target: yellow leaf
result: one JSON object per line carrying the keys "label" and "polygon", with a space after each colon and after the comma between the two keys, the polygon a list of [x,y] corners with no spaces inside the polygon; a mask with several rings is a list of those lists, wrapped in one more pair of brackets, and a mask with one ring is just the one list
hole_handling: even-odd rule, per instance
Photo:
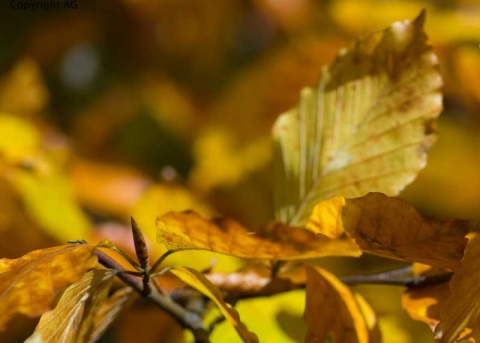
{"label": "yellow leaf", "polygon": [[80,343],[89,342],[94,323],[94,318],[97,312],[108,295],[115,273],[113,270],[96,270],[86,273],[82,280],[69,286],[62,295],[58,303],[54,309],[43,314],[33,334],[25,341],[26,343],[45,342]]}
{"label": "yellow leaf", "polygon": [[37,114],[44,109],[49,99],[49,94],[42,78],[40,69],[37,63],[31,59],[24,59],[19,61],[3,81],[0,87],[0,111],[10,112],[15,114],[29,116]]}
{"label": "yellow leaf", "polygon": [[307,224],[307,228],[316,233],[336,233],[337,235],[346,234],[353,239],[363,251],[387,258],[417,262],[452,270],[460,266],[464,248],[467,241],[465,237],[472,225],[470,222],[461,220],[441,219],[433,217],[423,217],[403,200],[389,197],[381,193],[370,193],[363,197],[342,200],[342,197],[337,197],[318,203],[313,212]]}
{"label": "yellow leaf", "polygon": [[203,218],[194,212],[189,211],[182,213],[171,212],[157,219],[157,242],[165,244],[168,250],[184,250],[191,249],[208,250],[243,258],[274,260],[285,260],[304,259],[328,256],[358,256],[360,252],[359,248],[354,244],[353,240],[348,238],[332,240],[322,234],[315,234],[309,231],[280,224],[275,224],[262,234],[250,232],[238,223],[230,219],[220,219],[209,221]]}
{"label": "yellow leaf", "polygon": [[321,342],[331,341],[336,342],[380,342],[380,334],[373,311],[361,296],[351,291],[334,276],[321,268],[312,267],[307,269],[306,304],[304,318],[308,328],[306,340],[310,342],[316,341]]}
{"label": "yellow leaf", "polygon": [[396,195],[415,178],[419,170],[425,166],[427,151],[435,140],[436,132],[434,122],[442,107],[442,97],[440,91],[442,80],[438,70],[437,57],[426,43],[427,39],[422,29],[426,14],[422,13],[416,20],[395,23],[389,28],[356,41],[349,49],[343,49],[330,67],[323,69],[321,79],[317,90],[307,88],[302,91],[298,106],[283,114],[277,120],[273,129],[275,145],[275,197],[276,219],[297,226],[304,225],[317,202],[338,195],[349,197],[363,196],[370,191],[378,191],[391,195]]}
{"label": "yellow leaf", "polygon": [[[155,223],[157,216],[172,211],[181,211],[189,209],[197,211],[202,215],[208,217],[212,215],[213,211],[209,205],[186,188],[179,185],[171,184],[160,184],[153,185],[144,192],[139,200],[133,207],[133,216],[138,223],[147,241],[154,242],[157,238],[157,229]],[[168,258],[167,265],[186,265],[198,270],[202,270],[211,266],[212,254],[208,254],[189,251],[175,254]],[[227,271],[236,270],[241,265],[240,261],[230,257],[224,256],[216,258],[215,269]],[[151,259],[154,260],[164,254],[166,251],[165,247],[160,245],[154,245],[149,248]]]}
{"label": "yellow leaf", "polygon": [[[32,218],[51,236],[62,242],[87,236],[90,231],[90,223],[87,217],[80,207],[69,180],[64,172],[62,164],[55,160],[55,151],[47,151],[42,144],[41,134],[40,130],[27,120],[5,114],[0,114],[0,159],[5,157],[8,167],[2,175],[13,184],[22,198],[25,208]],[[33,170],[26,168],[18,168],[17,166],[33,164]]]}
{"label": "yellow leaf", "polygon": [[39,131],[27,121],[18,117],[4,113],[0,113],[0,151],[3,158],[10,162],[17,162],[24,158],[33,158],[38,152],[41,143]]}
{"label": "yellow leaf", "polygon": [[215,302],[226,319],[233,325],[237,332],[244,342],[258,342],[257,336],[248,330],[246,326],[240,321],[240,317],[237,311],[230,305],[224,301],[220,291],[201,273],[193,269],[184,267],[173,267],[169,270],[186,283],[199,291]]}
{"label": "yellow leaf", "polygon": [[75,245],[69,244],[31,252],[18,259],[0,259],[0,311],[2,315],[0,319],[0,329],[16,313],[21,313],[30,316],[37,316],[48,310],[56,295],[67,285],[81,279],[84,273],[97,264],[97,259],[93,251],[96,247],[92,245]]}
{"label": "yellow leaf", "polygon": [[[302,315],[305,304],[305,290],[297,290],[272,296],[241,300],[236,304],[235,308],[249,329],[253,331],[258,337],[260,342],[271,342],[294,343],[305,341],[306,327]],[[220,342],[237,343],[241,342],[237,335],[230,325],[221,323],[213,332],[211,338],[213,342]]]}
{"label": "yellow leaf", "polygon": [[203,133],[195,143],[193,153],[197,163],[191,175],[191,180],[192,186],[202,192],[208,191],[216,187],[231,187],[236,185],[244,178],[251,173],[264,167],[271,159],[271,143],[269,137],[259,137],[242,146],[236,142],[231,133],[224,129],[218,128],[213,128]]}
{"label": "yellow leaf", "polygon": [[427,31],[431,33],[431,37],[432,41],[438,44],[444,44],[455,43],[465,41],[478,41],[480,29],[480,10],[474,1],[470,3],[459,1],[450,3],[451,6],[438,6],[434,3],[426,0],[420,1],[405,1],[399,0],[386,2],[381,0],[366,0],[362,1],[354,0],[338,0],[331,3],[330,12],[333,18],[343,29],[353,32],[357,34],[384,26],[399,18],[407,18],[414,15],[423,9],[427,9],[430,18],[427,27]]}
{"label": "yellow leaf", "polygon": [[440,305],[440,322],[435,329],[435,337],[438,342],[456,342],[463,330],[468,327],[473,330],[472,335],[476,342],[480,341],[480,300],[478,296],[480,292],[480,279],[479,275],[480,263],[480,238],[476,237],[468,242],[462,264],[454,273],[450,282],[450,293]]}

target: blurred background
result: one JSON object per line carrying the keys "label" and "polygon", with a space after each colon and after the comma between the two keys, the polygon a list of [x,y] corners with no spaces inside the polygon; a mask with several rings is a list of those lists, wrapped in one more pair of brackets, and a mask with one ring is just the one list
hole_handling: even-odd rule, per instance
{"label": "blurred background", "polygon": [[[107,237],[130,252],[131,244],[127,223],[131,214],[137,219],[151,245],[151,254],[156,258],[164,251],[155,244],[155,217],[170,210],[194,209],[206,216],[229,215],[255,231],[272,218],[270,128],[278,115],[296,104],[300,88],[317,84],[321,66],[331,62],[340,48],[347,46],[355,39],[399,20],[415,18],[423,8],[427,9],[426,31],[439,58],[444,79],[445,109],[439,122],[440,138],[430,153],[428,165],[401,196],[425,214],[480,220],[480,6],[477,1],[414,1],[212,0],[83,0],[59,1],[59,8],[45,5],[56,1],[28,0],[1,3],[0,20],[0,257],[16,258],[32,250],[63,243],[70,239],[86,239],[93,242]],[[401,289],[358,288],[380,315],[380,325],[387,342],[433,342],[427,327],[406,317],[400,305]],[[179,342],[179,330],[155,308],[136,304],[107,334],[104,342]],[[254,307],[270,310],[273,322],[258,328],[267,337],[278,337],[274,342],[303,340],[302,314],[303,304],[297,306],[288,295],[271,305],[248,304],[242,317],[254,316]],[[1,342],[20,342],[32,332],[36,321],[18,317],[0,337]],[[370,271],[392,267],[386,262],[366,257],[356,261],[324,262],[348,265],[345,270]],[[219,259],[218,268],[238,266],[238,260]],[[207,266],[211,256],[200,256],[195,267]],[[147,327],[140,334],[138,325]]]}

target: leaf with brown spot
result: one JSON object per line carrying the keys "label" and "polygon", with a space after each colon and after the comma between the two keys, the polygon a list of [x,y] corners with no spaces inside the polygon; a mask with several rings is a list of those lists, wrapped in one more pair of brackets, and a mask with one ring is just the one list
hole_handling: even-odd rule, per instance
{"label": "leaf with brown spot", "polygon": [[305,88],[301,93],[298,105],[278,118],[273,129],[275,148],[275,203],[276,219],[294,226],[301,226],[306,223],[316,203],[334,196],[359,197],[373,190],[395,196],[415,178],[419,170],[425,166],[427,152],[436,139],[435,120],[442,109],[441,78],[438,68],[438,60],[428,43],[423,28],[426,13],[422,12],[414,21],[396,22],[387,29],[367,36],[355,42],[347,49],[342,50],[331,66],[323,69],[318,89]]}
{"label": "leaf with brown spot", "polygon": [[350,342],[354,343],[381,342],[380,334],[374,313],[370,307],[360,295],[352,291],[338,280],[335,276],[320,268],[316,267],[309,267],[307,270],[306,303],[304,319],[308,329],[306,341],[311,342]]}
{"label": "leaf with brown spot", "polygon": [[453,270],[460,266],[463,253],[467,240],[465,236],[472,227],[472,223],[464,220],[441,219],[433,217],[423,217],[404,200],[387,196],[381,193],[370,193],[363,197],[348,199],[337,197],[318,203],[313,212],[307,224],[307,228],[316,233],[335,233],[336,237],[346,234],[353,239],[363,251],[369,253],[388,258],[407,261],[418,262],[446,269]]}
{"label": "leaf with brown spot", "polygon": [[306,259],[327,256],[359,256],[361,252],[352,239],[345,237],[333,240],[322,234],[316,234],[304,229],[290,227],[279,223],[275,224],[262,233],[250,232],[238,223],[230,219],[219,219],[210,221],[203,218],[193,211],[179,213],[171,212],[157,219],[157,242],[164,244],[168,250],[185,250],[189,249],[206,250],[248,259],[285,260]]}
{"label": "leaf with brown spot", "polygon": [[2,315],[0,321],[0,328],[4,327],[5,323],[16,313],[21,313],[32,317],[40,315],[49,309],[53,300],[64,287],[81,279],[85,272],[97,264],[97,259],[94,253],[95,245],[77,245],[69,244],[51,248],[33,251],[17,259],[0,259],[0,311]]}

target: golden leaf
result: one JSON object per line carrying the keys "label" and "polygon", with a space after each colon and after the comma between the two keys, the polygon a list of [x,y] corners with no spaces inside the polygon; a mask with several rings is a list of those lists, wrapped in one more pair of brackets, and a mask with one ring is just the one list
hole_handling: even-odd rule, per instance
{"label": "golden leaf", "polygon": [[96,247],[92,245],[75,245],[69,244],[51,248],[33,251],[18,259],[0,259],[0,310],[2,314],[0,321],[0,328],[4,327],[5,323],[16,313],[20,313],[30,316],[37,316],[48,310],[56,295],[67,285],[80,279],[86,271],[97,264],[97,259],[93,251]]}
{"label": "golden leaf", "polygon": [[330,67],[323,69],[318,90],[307,88],[302,91],[298,106],[283,114],[277,120],[273,129],[275,145],[275,197],[276,219],[297,226],[304,225],[317,202],[338,195],[349,197],[363,196],[370,191],[378,191],[391,195],[396,195],[415,178],[418,172],[426,163],[426,153],[435,140],[436,132],[434,122],[442,107],[442,97],[440,91],[442,80],[438,70],[437,57],[426,43],[427,38],[423,30],[424,12],[415,20],[394,23],[389,29],[368,36],[356,42],[348,49],[344,49]]}
{"label": "golden leaf", "polygon": [[244,342],[258,342],[258,339],[256,335],[248,330],[246,326],[240,321],[240,317],[237,311],[230,305],[225,302],[218,288],[211,283],[203,274],[193,269],[184,267],[173,267],[169,270],[186,283],[196,289],[216,303],[222,313],[229,322],[233,325],[237,332]]}
{"label": "golden leaf", "polygon": [[309,267],[307,270],[306,303],[304,318],[308,328],[306,340],[310,342],[316,341],[321,342],[331,341],[338,342],[356,342],[360,343],[365,342],[380,342],[380,334],[373,311],[363,298],[358,294],[351,291],[334,276],[328,272],[318,267]]}
{"label": "golden leaf", "polygon": [[352,239],[347,238],[332,240],[322,234],[315,234],[307,230],[295,228],[280,224],[273,225],[263,234],[250,232],[238,223],[230,219],[220,219],[209,221],[203,218],[194,212],[177,213],[171,212],[157,219],[157,242],[165,244],[168,250],[183,250],[192,249],[207,250],[243,258],[274,260],[285,260],[304,259],[328,256],[358,256],[361,252]]}
{"label": "golden leaf", "polygon": [[417,262],[452,270],[460,266],[463,253],[467,240],[465,237],[472,225],[470,222],[461,220],[441,219],[433,217],[423,217],[403,200],[389,197],[381,193],[370,193],[365,196],[352,199],[346,199],[338,197],[323,201],[317,204],[306,226],[313,232],[329,234],[334,233],[338,236],[345,233],[353,239],[363,251],[387,258]]}
{"label": "golden leaf", "polygon": [[[90,230],[90,222],[78,203],[71,184],[65,173],[63,164],[55,158],[61,149],[53,149],[49,151],[44,148],[40,129],[27,120],[7,114],[0,114],[0,159],[5,158],[7,168],[1,171],[3,176],[14,185],[23,200],[26,211],[48,234],[62,242],[87,236]],[[30,166],[34,168],[19,168],[19,166]]]}
{"label": "golden leaf", "polygon": [[32,336],[24,342],[26,343],[45,342],[80,343],[89,342],[94,323],[97,312],[108,295],[115,273],[113,270],[96,270],[86,273],[82,280],[69,286],[62,295],[58,303],[54,309],[43,314]]}
{"label": "golden leaf", "polygon": [[476,342],[480,341],[480,300],[478,296],[480,292],[479,272],[480,266],[480,238],[476,237],[468,242],[462,264],[454,273],[450,282],[450,294],[440,303],[440,322],[435,329],[435,337],[437,342],[456,342],[464,329],[468,327],[473,330],[472,335]]}

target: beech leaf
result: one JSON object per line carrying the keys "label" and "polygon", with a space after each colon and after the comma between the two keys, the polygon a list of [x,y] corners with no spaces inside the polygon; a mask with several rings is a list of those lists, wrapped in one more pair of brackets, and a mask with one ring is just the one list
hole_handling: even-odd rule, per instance
{"label": "beech leaf", "polygon": [[237,332],[244,342],[258,342],[258,339],[256,335],[248,330],[246,326],[241,321],[238,312],[230,305],[225,302],[219,289],[208,280],[202,273],[190,268],[177,266],[179,267],[172,267],[170,270],[173,274],[192,287],[196,289],[216,303],[224,317],[233,325]]}
{"label": "beech leaf", "polygon": [[0,328],[4,327],[5,323],[16,313],[21,313],[32,317],[37,316],[48,310],[57,295],[64,287],[81,279],[84,273],[97,264],[97,259],[94,253],[95,245],[79,245],[70,244],[33,251],[17,259],[0,259],[0,311],[2,315],[0,319]]}
{"label": "beech leaf", "polygon": [[414,21],[396,22],[387,29],[367,36],[341,52],[331,66],[323,69],[318,89],[305,88],[301,93],[298,105],[278,118],[274,126],[275,201],[276,219],[294,226],[303,226],[317,202],[334,196],[359,197],[372,190],[396,196],[408,183],[413,181],[419,170],[425,166],[427,152],[436,139],[435,121],[442,108],[442,96],[440,92],[442,80],[438,70],[438,61],[427,41],[423,28],[426,12],[422,12]]}
{"label": "beech leaf", "polygon": [[467,241],[465,237],[472,225],[469,221],[448,219],[441,219],[433,217],[423,217],[404,200],[387,196],[381,193],[370,193],[365,196],[352,199],[346,199],[342,197],[335,197],[317,204],[306,226],[310,230],[316,233],[325,234],[331,237],[337,237],[345,233],[353,239],[363,251],[380,256],[393,259],[423,263],[446,269],[453,270],[459,267]]}
{"label": "beech leaf", "polygon": [[318,267],[307,267],[306,302],[304,317],[305,322],[308,328],[306,341],[311,342],[350,342],[354,343],[381,342],[380,335],[375,316],[373,311],[364,299],[358,294],[352,291],[338,280],[334,275]]}
{"label": "beech leaf", "polygon": [[449,342],[456,342],[460,335],[467,327],[473,330],[472,335],[476,342],[480,341],[480,300],[479,296],[480,290],[480,238],[476,237],[468,242],[465,252],[461,267],[455,271],[450,281],[450,293],[440,304],[440,322],[435,329],[435,340],[442,343]]}
{"label": "beech leaf", "polygon": [[95,315],[108,295],[115,273],[113,270],[95,270],[87,273],[82,280],[68,287],[62,295],[58,303],[54,309],[43,314],[32,336],[25,343],[46,342],[81,343],[90,341],[89,337],[93,328]]}
{"label": "beech leaf", "polygon": [[95,315],[93,322],[93,327],[90,333],[89,342],[96,342],[106,330],[112,322],[116,319],[120,312],[122,310],[130,305],[132,301],[136,298],[136,293],[134,293],[133,289],[129,287],[124,287],[116,292],[107,299],[103,301],[98,311]]}
{"label": "beech leaf", "polygon": [[340,237],[334,241],[322,234],[316,234],[304,229],[296,228],[277,223],[263,233],[250,232],[238,223],[230,219],[218,219],[210,221],[191,211],[180,213],[171,212],[157,219],[157,242],[164,244],[168,250],[184,250],[191,249],[206,250],[248,259],[285,260],[307,259],[328,256],[358,256],[362,253],[353,240],[347,237]]}

